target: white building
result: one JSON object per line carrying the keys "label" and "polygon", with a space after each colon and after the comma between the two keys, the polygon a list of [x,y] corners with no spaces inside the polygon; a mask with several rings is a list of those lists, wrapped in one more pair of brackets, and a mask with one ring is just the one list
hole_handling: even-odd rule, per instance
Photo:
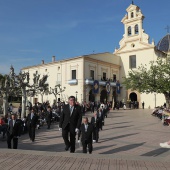
{"label": "white building", "polygon": [[[62,101],[67,101],[68,97],[71,95],[77,96],[77,100],[80,102],[85,101],[89,102],[90,101],[112,101],[112,97],[117,98],[116,91],[116,80],[119,80],[120,72],[119,74],[120,68],[120,58],[110,53],[101,53],[97,54],[94,54],[81,56],[64,60],[56,61],[53,55],[51,63],[44,63],[44,61],[39,65],[27,67],[21,70],[26,72],[29,71],[30,75],[30,80],[32,80],[31,85],[33,82],[33,74],[36,73],[42,75],[49,74],[48,81],[50,90],[50,87],[54,89],[56,85],[60,84],[63,90],[64,86],[66,90],[60,94],[57,98]],[[41,95],[34,96],[27,99],[33,103],[48,101],[52,104],[54,100],[57,100],[53,94],[47,94],[49,95],[44,94],[42,101]],[[97,94],[93,94],[94,80],[98,80],[99,84],[99,91]],[[110,79],[111,90],[108,94],[105,88],[107,79]]]}
{"label": "white building", "polygon": [[[158,57],[165,57],[166,55],[162,52],[158,50],[157,49],[153,40],[150,44],[149,39],[149,35],[144,32],[143,25],[144,16],[142,13],[141,9],[137,6],[133,4],[132,4],[126,9],[127,13],[123,18],[121,22],[124,24],[124,33],[123,37],[120,41],[119,43],[120,45],[119,49],[115,49],[115,50],[114,54],[120,57],[121,59],[120,81],[122,82],[122,77],[126,77],[131,69],[137,69],[141,64],[145,65],[145,64],[149,67],[149,62],[152,61],[156,61]],[[122,98],[124,98],[127,100],[138,101],[140,106],[140,108],[143,101],[145,102],[145,107],[148,108],[153,108],[156,106],[154,105],[159,106],[164,104],[165,100],[164,95],[160,94],[140,94],[140,93],[136,91],[132,91],[123,87],[122,92]]]}
{"label": "white building", "polygon": [[[163,105],[165,101],[164,95],[158,94],[141,94],[137,91],[133,91],[124,87],[121,88],[120,94],[117,94],[116,80],[119,80],[121,85],[124,76],[125,78],[128,74],[128,71],[132,69],[136,69],[142,64],[146,64],[149,68],[149,61],[156,61],[158,57],[166,57],[167,55],[164,51],[159,48],[157,48],[161,46],[160,42],[156,48],[154,41],[149,42],[149,35],[145,33],[143,26],[144,14],[143,16],[141,9],[137,6],[132,4],[126,9],[127,13],[123,18],[121,22],[124,24],[124,33],[123,37],[120,41],[120,45],[119,49],[115,49],[115,51],[113,54],[109,53],[103,53],[87,55],[82,56],[59,61],[56,61],[54,56],[51,63],[43,63],[39,65],[27,67],[22,69],[24,71],[29,71],[31,76],[36,72],[41,75],[45,74],[49,75],[48,81],[49,87],[54,88],[57,84],[61,84],[62,88],[66,86],[66,90],[57,99],[63,100],[67,100],[68,96],[73,95],[77,96],[78,102],[85,101],[112,101],[113,97],[116,100],[121,100],[128,101],[126,100],[138,101],[140,108],[143,101],[145,102],[145,108],[153,108],[159,105]],[[43,99],[44,101],[48,100],[52,103],[56,98],[52,94],[44,95]],[[97,80],[99,84],[99,91],[97,94],[93,94],[94,80]],[[29,100],[34,103],[37,102],[42,102],[40,95],[30,98]],[[101,79],[111,79],[110,83],[111,89],[110,93],[107,93],[106,80]],[[170,43],[170,37],[169,40]]]}

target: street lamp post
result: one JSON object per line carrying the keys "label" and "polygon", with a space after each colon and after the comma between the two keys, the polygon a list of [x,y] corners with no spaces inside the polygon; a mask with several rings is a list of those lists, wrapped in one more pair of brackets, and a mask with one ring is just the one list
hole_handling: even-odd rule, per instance
{"label": "street lamp post", "polygon": [[76,90],[75,94],[76,92],[76,103],[77,101],[77,96],[78,92]]}

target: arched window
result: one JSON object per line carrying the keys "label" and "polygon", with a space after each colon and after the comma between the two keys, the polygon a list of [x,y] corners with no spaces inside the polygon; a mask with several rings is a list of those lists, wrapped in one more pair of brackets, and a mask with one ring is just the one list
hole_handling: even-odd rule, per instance
{"label": "arched window", "polygon": [[131,26],[129,26],[128,29],[128,36],[132,35],[131,34]]}
{"label": "arched window", "polygon": [[132,11],[131,13],[131,18],[135,17],[134,16],[134,13]]}
{"label": "arched window", "polygon": [[135,25],[135,34],[138,34],[139,32],[138,25]]}

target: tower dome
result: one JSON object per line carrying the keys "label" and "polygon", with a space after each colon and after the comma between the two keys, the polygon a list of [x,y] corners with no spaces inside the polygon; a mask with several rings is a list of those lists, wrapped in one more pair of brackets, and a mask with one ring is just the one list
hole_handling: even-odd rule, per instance
{"label": "tower dome", "polygon": [[158,50],[163,52],[166,53],[170,52],[170,34],[169,33],[165,36],[158,42],[157,47]]}

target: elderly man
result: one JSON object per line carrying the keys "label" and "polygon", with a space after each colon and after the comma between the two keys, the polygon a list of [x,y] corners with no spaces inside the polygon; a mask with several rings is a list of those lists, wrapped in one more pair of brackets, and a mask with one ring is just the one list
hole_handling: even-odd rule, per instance
{"label": "elderly man", "polygon": [[80,144],[80,137],[81,135],[81,140],[83,148],[83,153],[87,153],[87,147],[88,145],[89,153],[90,154],[91,154],[93,149],[92,143],[93,143],[92,139],[93,139],[94,128],[92,124],[88,122],[88,118],[86,117],[84,118],[83,119],[83,123],[80,128],[80,130],[78,136],[78,141]]}
{"label": "elderly man", "polygon": [[93,142],[98,142],[99,136],[100,121],[100,120],[97,114],[97,113],[98,112],[94,113],[94,115],[91,119],[91,124],[93,125],[94,129],[93,138]]}
{"label": "elderly man", "polygon": [[[68,151],[70,147],[70,152],[73,153],[75,152],[75,139],[76,133],[78,133],[80,128],[82,119],[81,108],[79,105],[75,104],[75,98],[74,96],[70,96],[69,99],[69,104],[63,106],[63,110],[61,114],[59,126],[59,130],[61,131],[62,129],[62,136],[64,140],[65,144],[66,145],[65,150]],[[70,139],[69,141],[69,137],[70,135]]]}
{"label": "elderly man", "polygon": [[34,142],[35,138],[35,129],[38,121],[38,117],[37,117],[35,109],[33,108],[31,111],[31,113],[29,113],[26,120],[28,129],[29,135],[31,141]]}
{"label": "elderly man", "polygon": [[19,120],[17,119],[16,118],[16,114],[12,114],[11,116],[11,120],[9,122],[7,132],[7,140],[8,148],[10,149],[12,148],[11,145],[11,141],[13,140],[13,149],[17,149],[18,145],[18,138],[20,137],[21,129],[21,125]]}

